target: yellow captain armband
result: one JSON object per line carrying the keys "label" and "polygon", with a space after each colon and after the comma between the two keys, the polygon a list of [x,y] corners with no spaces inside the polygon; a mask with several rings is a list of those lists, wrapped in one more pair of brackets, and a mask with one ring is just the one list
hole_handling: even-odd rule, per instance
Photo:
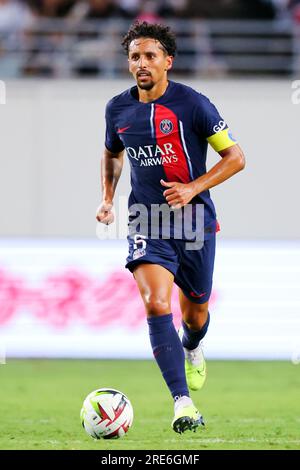
{"label": "yellow captain armband", "polygon": [[216,152],[219,152],[236,144],[237,144],[237,142],[230,132],[228,128],[217,133],[207,138],[208,142]]}

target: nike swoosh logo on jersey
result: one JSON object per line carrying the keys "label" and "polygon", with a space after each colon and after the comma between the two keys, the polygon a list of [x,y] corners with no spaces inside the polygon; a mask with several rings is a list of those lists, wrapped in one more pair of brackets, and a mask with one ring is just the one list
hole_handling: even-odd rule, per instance
{"label": "nike swoosh logo on jersey", "polygon": [[190,294],[192,297],[199,298],[204,297],[202,296],[206,295],[206,292],[202,293],[203,294],[198,295],[193,292],[190,292]]}
{"label": "nike swoosh logo on jersey", "polygon": [[129,126],[121,128],[120,127],[117,131],[117,133],[123,133],[125,131],[129,128],[131,127]]}

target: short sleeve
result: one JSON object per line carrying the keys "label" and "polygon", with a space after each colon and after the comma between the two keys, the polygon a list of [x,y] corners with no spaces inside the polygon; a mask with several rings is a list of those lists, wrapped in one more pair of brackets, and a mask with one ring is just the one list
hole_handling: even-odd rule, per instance
{"label": "short sleeve", "polygon": [[197,133],[205,139],[212,146],[215,151],[219,152],[236,144],[237,142],[231,133],[225,121],[216,108],[210,101],[209,99],[204,96],[199,94],[196,103],[194,111],[194,126]]}
{"label": "short sleeve", "polygon": [[113,120],[111,102],[109,102],[106,107],[105,116],[106,124],[105,141],[105,145],[108,150],[114,153],[116,153],[120,152],[124,150],[124,146],[117,133],[114,125]]}

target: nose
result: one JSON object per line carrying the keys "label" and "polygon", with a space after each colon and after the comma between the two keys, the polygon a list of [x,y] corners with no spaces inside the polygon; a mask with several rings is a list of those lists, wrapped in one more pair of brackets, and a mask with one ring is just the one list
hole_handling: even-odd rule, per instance
{"label": "nose", "polygon": [[140,69],[141,67],[141,69],[145,67],[146,63],[145,57],[141,56],[139,58],[138,65]]}

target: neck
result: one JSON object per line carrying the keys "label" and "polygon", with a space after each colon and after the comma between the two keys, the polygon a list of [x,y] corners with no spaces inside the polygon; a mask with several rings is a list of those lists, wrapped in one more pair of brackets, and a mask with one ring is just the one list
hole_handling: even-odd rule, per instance
{"label": "neck", "polygon": [[155,84],[151,90],[145,90],[138,87],[139,99],[140,102],[148,103],[157,99],[161,97],[165,92],[168,86],[168,82],[167,77],[166,79],[160,82],[159,81],[156,85]]}

